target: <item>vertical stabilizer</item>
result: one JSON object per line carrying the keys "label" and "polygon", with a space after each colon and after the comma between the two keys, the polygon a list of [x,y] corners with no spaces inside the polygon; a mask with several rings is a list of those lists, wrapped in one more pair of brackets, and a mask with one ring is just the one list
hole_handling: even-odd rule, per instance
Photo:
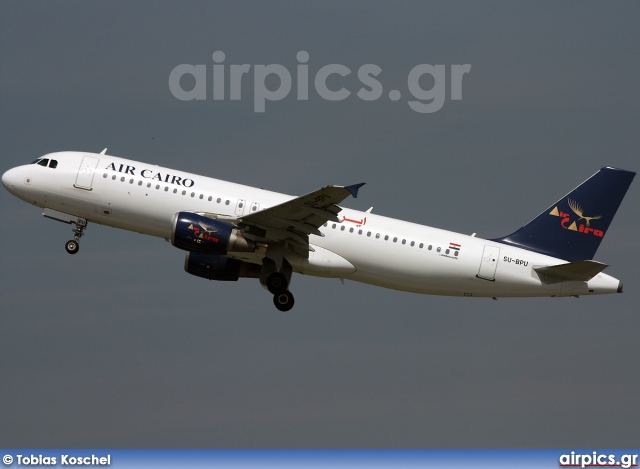
{"label": "vertical stabilizer", "polygon": [[593,259],[594,256],[636,173],[620,169],[604,167],[564,197],[555,203],[526,225],[510,235],[492,240],[573,262]]}

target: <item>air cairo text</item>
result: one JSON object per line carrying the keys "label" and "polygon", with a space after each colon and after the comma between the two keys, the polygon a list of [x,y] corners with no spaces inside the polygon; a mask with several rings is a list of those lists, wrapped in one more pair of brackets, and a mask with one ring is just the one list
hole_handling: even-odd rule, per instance
{"label": "air cairo text", "polygon": [[[189,188],[193,187],[195,183],[192,179],[185,178],[167,173],[165,174],[149,169],[142,169],[138,174],[143,178],[154,180],[170,184],[173,184]],[[129,165],[121,164],[117,168],[115,163],[111,163],[106,169],[116,171],[125,174],[136,176],[136,168]]]}

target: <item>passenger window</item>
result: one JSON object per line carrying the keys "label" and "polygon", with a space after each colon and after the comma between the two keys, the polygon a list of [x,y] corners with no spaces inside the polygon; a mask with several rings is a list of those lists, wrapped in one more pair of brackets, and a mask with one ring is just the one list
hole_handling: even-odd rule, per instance
{"label": "passenger window", "polygon": [[132,177],[129,182],[131,183],[129,184],[133,184],[134,180]]}
{"label": "passenger window", "polygon": [[141,186],[143,182],[141,180],[140,182],[139,180],[138,185]]}
{"label": "passenger window", "polygon": [[447,254],[447,256],[450,252],[450,250],[448,249],[446,249],[445,254]]}
{"label": "passenger window", "polygon": [[124,182],[125,181],[125,177],[123,177],[125,176],[121,177],[121,182]]}
{"label": "passenger window", "polygon": [[428,248],[428,250],[432,250],[432,245],[429,245]]}
{"label": "passenger window", "polygon": [[147,184],[147,188],[150,188],[151,187],[151,183],[150,182]]}
{"label": "passenger window", "polygon": [[360,236],[363,232],[363,230],[359,230],[358,233]]}
{"label": "passenger window", "polygon": [[183,190],[182,193],[183,196],[186,195],[186,190]]}
{"label": "passenger window", "polygon": [[455,251],[454,253],[454,257],[455,255],[457,257],[459,253],[459,251]]}
{"label": "passenger window", "polygon": [[178,189],[174,188],[173,193],[176,194],[177,194],[177,190]]}
{"label": "passenger window", "polygon": [[53,169],[57,168],[58,163],[57,160],[51,160],[49,164],[50,169],[51,168],[55,168]]}
{"label": "passenger window", "polygon": [[167,192],[168,192],[169,188],[170,187],[166,186],[165,187],[164,191]]}
{"label": "passenger window", "polygon": [[389,238],[389,236],[387,235],[385,235],[384,239],[386,242]]}
{"label": "passenger window", "polygon": [[200,194],[199,199],[203,199],[204,197],[204,195],[202,194]]}
{"label": "passenger window", "polygon": [[370,237],[371,236],[371,232],[369,232],[371,231],[367,232],[367,237]]}
{"label": "passenger window", "polygon": [[441,249],[439,246],[437,249],[438,254],[440,251],[441,253]]}
{"label": "passenger window", "polygon": [[112,178],[112,180],[116,180],[116,175],[113,175]]}
{"label": "passenger window", "polygon": [[354,232],[354,228],[350,228],[349,232],[350,230],[350,233],[352,233]]}
{"label": "passenger window", "polygon": [[379,239],[380,238],[380,234],[378,232],[376,235],[376,239]]}
{"label": "passenger window", "polygon": [[342,227],[341,225],[341,231],[345,231],[346,226],[345,228],[344,224]]}
{"label": "passenger window", "polygon": [[107,178],[108,176],[107,172],[106,174],[105,172],[103,175],[103,178]]}
{"label": "passenger window", "polygon": [[424,245],[423,243],[420,243],[419,246],[420,249],[422,249]]}
{"label": "passenger window", "polygon": [[238,208],[243,208],[243,203],[241,202],[238,204]]}
{"label": "passenger window", "polygon": [[394,237],[393,240],[394,243],[397,242],[398,238],[396,237]]}
{"label": "passenger window", "polygon": [[217,201],[217,203],[221,203],[221,198],[218,198]]}
{"label": "passenger window", "polygon": [[225,205],[229,205],[230,203],[230,201],[228,200],[226,200]]}
{"label": "passenger window", "polygon": [[212,200],[212,196],[209,196],[208,199],[209,202],[213,201]]}
{"label": "passenger window", "polygon": [[415,246],[415,242],[413,241],[410,243],[411,247]]}
{"label": "passenger window", "polygon": [[332,226],[333,229],[336,229],[337,224],[336,226],[335,222]]}
{"label": "passenger window", "polygon": [[43,159],[36,163],[38,164],[38,165],[46,167],[48,164],[49,160],[47,159]]}

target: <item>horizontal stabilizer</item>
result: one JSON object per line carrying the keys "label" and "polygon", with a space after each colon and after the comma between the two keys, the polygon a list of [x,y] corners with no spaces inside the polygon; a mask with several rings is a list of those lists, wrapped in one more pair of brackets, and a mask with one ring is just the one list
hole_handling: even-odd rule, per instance
{"label": "horizontal stabilizer", "polygon": [[563,280],[584,281],[588,281],[604,270],[609,265],[602,263],[589,260],[574,262],[550,266],[538,267],[533,269],[538,273]]}

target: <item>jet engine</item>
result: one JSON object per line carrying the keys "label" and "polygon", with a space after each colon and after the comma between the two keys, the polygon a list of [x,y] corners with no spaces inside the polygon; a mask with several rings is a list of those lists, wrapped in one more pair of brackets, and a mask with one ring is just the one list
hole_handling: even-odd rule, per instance
{"label": "jet engine", "polygon": [[211,280],[226,281],[236,281],[241,277],[259,278],[261,267],[262,266],[230,258],[223,255],[211,255],[188,252],[185,259],[185,271],[193,275]]}
{"label": "jet engine", "polygon": [[174,246],[187,251],[205,254],[219,254],[223,255],[229,252],[253,252],[256,248],[255,243],[251,240],[244,238],[240,230],[230,223],[207,217],[191,212],[179,212],[174,216],[171,242]]}

